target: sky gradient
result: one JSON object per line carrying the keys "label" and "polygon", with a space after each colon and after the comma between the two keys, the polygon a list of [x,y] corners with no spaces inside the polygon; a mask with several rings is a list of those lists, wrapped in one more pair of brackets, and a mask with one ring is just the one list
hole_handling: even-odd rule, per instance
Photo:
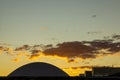
{"label": "sky gradient", "polygon": [[[61,68],[67,72],[72,76],[79,75],[79,74],[81,70],[81,74],[85,68],[83,69],[79,70],[81,66],[94,66],[92,65],[107,66],[114,65],[120,67],[119,56],[120,58],[120,52],[118,49],[116,52],[116,45],[112,42],[110,44],[115,46],[111,47],[107,47],[104,49],[109,49],[107,48],[114,49],[111,51],[115,51],[112,55],[101,56],[96,58],[90,59],[84,59],[81,56],[73,59],[73,57],[69,59],[68,56],[65,56],[57,54],[53,57],[52,59],[53,55],[47,55],[43,53],[45,52],[50,53],[53,48],[55,47],[51,47],[49,44],[55,45],[60,44],[64,45],[64,42],[72,42],[79,41],[77,42],[86,41],[92,41],[88,44],[92,45],[93,40],[101,40],[105,38],[113,39],[114,37],[113,36],[117,35],[120,37],[120,5],[120,0],[0,0],[0,46],[3,48],[0,48],[0,64],[3,66],[0,66],[0,74],[1,76],[5,76],[18,67],[23,65],[34,61],[39,62],[39,61],[43,62],[47,62],[55,65]],[[49,45],[50,49],[48,47],[44,52],[39,51],[38,50],[37,58],[39,59],[33,60],[35,59],[31,60],[28,59],[32,59],[31,55],[28,53],[34,45],[38,45],[42,44],[46,49],[45,45]],[[22,45],[29,45],[30,50],[28,51],[25,47],[21,49]],[[117,40],[117,45],[120,46],[119,41],[120,43],[120,38],[118,39]],[[59,47],[55,50],[59,50],[64,49],[59,46]],[[8,48],[10,48],[6,50],[11,54],[6,54],[5,50]],[[77,72],[71,67],[77,67]],[[109,62],[108,61],[112,59],[114,59],[113,61]],[[83,43],[78,46],[84,46]],[[18,49],[20,48],[20,50],[16,51],[17,47]],[[90,50],[89,49],[88,45],[86,49]],[[86,50],[82,52],[86,52],[88,50]],[[103,48],[102,46],[96,46],[98,47],[102,47]],[[97,47],[95,46],[93,46],[93,48]],[[18,55],[17,55],[13,53],[17,53]],[[12,67],[10,68],[10,70],[8,66]],[[90,70],[91,69],[87,68],[86,69]],[[64,51],[60,51],[63,52],[65,55]],[[57,53],[57,51],[53,51],[55,52]],[[20,56],[19,54],[20,52],[21,54]],[[74,45],[73,48],[71,49],[74,49]],[[41,47],[40,45],[39,48]],[[71,61],[70,63],[68,62]]]}

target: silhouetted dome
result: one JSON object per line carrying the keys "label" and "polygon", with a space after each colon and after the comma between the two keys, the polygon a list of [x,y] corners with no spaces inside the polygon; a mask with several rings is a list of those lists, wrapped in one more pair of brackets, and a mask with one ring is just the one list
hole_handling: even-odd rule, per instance
{"label": "silhouetted dome", "polygon": [[46,63],[38,62],[34,62],[36,63],[31,63],[23,66],[17,69],[7,76],[38,76],[36,77],[41,76],[68,76],[65,72],[58,68],[50,64]]}

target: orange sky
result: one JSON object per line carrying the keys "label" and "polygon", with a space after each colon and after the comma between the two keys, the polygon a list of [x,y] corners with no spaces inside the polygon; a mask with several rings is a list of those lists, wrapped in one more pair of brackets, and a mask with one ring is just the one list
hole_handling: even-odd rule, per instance
{"label": "orange sky", "polygon": [[[95,59],[84,59],[86,60],[78,58],[77,58],[72,62],[67,61],[70,60],[66,57],[52,56],[46,56],[42,53],[34,56],[35,57],[30,58],[30,57],[29,53],[24,51],[25,52],[19,52],[19,54],[14,54],[14,55],[3,53],[1,53],[0,58],[0,64],[1,64],[0,68],[1,72],[0,70],[0,76],[6,76],[13,71],[19,67],[28,63],[35,62],[46,62],[54,65],[58,67],[64,71],[71,76],[77,76],[82,73],[84,73],[85,70],[91,70],[91,68],[87,68],[88,65],[88,67],[93,66],[110,66],[115,65],[113,66],[118,66],[120,67],[119,59],[120,53],[117,53],[113,55],[101,56]],[[86,68],[84,67],[85,65],[86,67]],[[81,67],[83,66],[84,68]]]}

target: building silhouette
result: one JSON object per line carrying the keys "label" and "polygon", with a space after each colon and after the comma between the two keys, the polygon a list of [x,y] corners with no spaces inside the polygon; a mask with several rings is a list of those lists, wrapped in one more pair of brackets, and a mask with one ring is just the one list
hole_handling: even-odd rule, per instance
{"label": "building silhouette", "polygon": [[26,76],[33,77],[57,77],[64,76],[68,76],[66,73],[57,67],[47,63],[39,62],[34,62],[36,63],[31,63],[23,66],[17,69],[8,75],[8,76],[12,77],[10,76],[15,77],[13,76],[18,77],[22,77]]}
{"label": "building silhouette", "polygon": [[78,76],[83,77],[109,77],[112,76],[110,77],[115,76],[119,76],[120,78],[120,67],[93,67],[91,71],[85,71],[85,74],[81,74]]}
{"label": "building silhouette", "polygon": [[109,75],[111,77],[120,77],[120,72],[117,73]]}
{"label": "building silhouette", "polygon": [[85,71],[85,77],[92,77],[92,71]]}
{"label": "building silhouette", "polygon": [[92,75],[95,76],[108,76],[113,74],[118,73],[120,72],[120,68],[118,67],[93,67],[92,70]]}

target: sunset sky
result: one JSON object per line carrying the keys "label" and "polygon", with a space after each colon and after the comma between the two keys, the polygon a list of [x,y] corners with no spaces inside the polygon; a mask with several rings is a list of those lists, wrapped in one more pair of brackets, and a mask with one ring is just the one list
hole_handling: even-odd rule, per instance
{"label": "sunset sky", "polygon": [[52,64],[60,68],[70,75],[71,76],[77,76],[81,73],[84,73],[85,70],[91,70],[92,65],[93,66],[111,66],[120,67],[120,4],[120,0],[0,0],[0,76],[6,76],[13,71],[19,67],[28,63],[35,62],[44,62]]}

